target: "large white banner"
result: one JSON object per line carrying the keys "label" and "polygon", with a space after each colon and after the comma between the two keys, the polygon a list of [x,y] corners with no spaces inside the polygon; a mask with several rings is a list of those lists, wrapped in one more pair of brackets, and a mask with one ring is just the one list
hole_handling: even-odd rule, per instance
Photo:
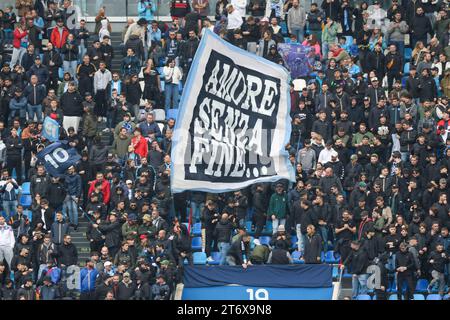
{"label": "large white banner", "polygon": [[289,140],[291,131],[289,83],[290,78],[288,71],[283,67],[229,44],[207,29],[201,41],[193,62],[183,93],[174,133],[172,148],[172,157],[171,186],[174,193],[186,190],[194,190],[210,192],[225,192],[239,189],[258,182],[273,182],[283,178],[295,181],[294,170],[285,147]]}

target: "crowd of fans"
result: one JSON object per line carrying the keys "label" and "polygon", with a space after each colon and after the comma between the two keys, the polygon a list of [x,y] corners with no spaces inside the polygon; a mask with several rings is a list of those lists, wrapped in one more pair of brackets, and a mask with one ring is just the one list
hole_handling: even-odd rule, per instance
{"label": "crowd of fans", "polygon": [[[326,0],[307,9],[297,0],[251,0],[217,1],[214,20],[209,18],[209,0],[175,0],[170,3],[171,23],[155,21],[156,2],[143,0],[138,2],[139,20],[129,19],[122,34],[120,70],[112,70],[115,54],[111,41],[111,25],[102,6],[91,29],[83,19],[76,24],[70,23],[74,12],[72,1],[22,0],[0,11],[1,64],[0,77],[0,147],[2,215],[0,219],[0,299],[61,299],[75,296],[69,284],[72,266],[83,265],[77,278],[81,299],[170,299],[182,277],[184,263],[193,264],[192,225],[202,222],[202,250],[212,264],[214,252],[219,252],[219,265],[286,264],[295,262],[323,263],[322,253],[330,250],[353,279],[353,297],[367,292],[368,265],[377,265],[381,271],[381,286],[375,290],[378,299],[386,299],[388,289],[395,282],[401,289],[406,282],[405,299],[411,299],[418,279],[430,279],[429,291],[445,295],[450,286],[450,207],[448,203],[450,176],[450,108],[449,21],[446,2],[398,0],[371,3],[342,0]],[[276,47],[280,42],[299,43],[313,48],[314,69],[310,75],[291,84],[292,134],[287,148],[296,173],[296,183],[281,180],[273,184],[258,184],[226,195],[191,191],[175,194],[170,193],[171,145],[175,117],[157,124],[155,110],[177,110],[182,87],[205,29],[209,29],[236,46],[277,63],[286,65]],[[79,151],[83,159],[62,178],[50,176],[35,155],[51,143],[41,135],[45,116],[61,124],[60,137]],[[70,236],[78,230],[79,219],[90,222],[85,236],[90,244],[90,260],[78,261],[78,251]],[[20,204],[27,183],[32,200],[30,205]],[[267,244],[260,239],[269,232],[272,238]]]}

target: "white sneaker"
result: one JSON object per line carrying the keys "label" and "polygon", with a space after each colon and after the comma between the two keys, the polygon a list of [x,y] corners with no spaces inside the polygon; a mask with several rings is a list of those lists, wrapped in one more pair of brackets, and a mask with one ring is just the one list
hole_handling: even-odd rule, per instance
{"label": "white sneaker", "polygon": [[207,258],[207,262],[213,262],[214,260],[211,256]]}
{"label": "white sneaker", "polygon": [[105,132],[109,132],[111,130],[108,128],[106,128],[101,131]]}

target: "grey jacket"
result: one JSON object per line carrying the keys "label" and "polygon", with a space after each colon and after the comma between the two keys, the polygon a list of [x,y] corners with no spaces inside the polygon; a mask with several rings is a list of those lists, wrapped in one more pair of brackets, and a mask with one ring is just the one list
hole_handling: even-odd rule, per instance
{"label": "grey jacket", "polygon": [[390,22],[387,28],[387,32],[388,38],[391,41],[404,41],[405,39],[405,35],[408,31],[409,28],[405,21],[401,21],[399,25],[400,26],[394,26],[397,24],[394,22]]}
{"label": "grey jacket", "polygon": [[288,29],[290,32],[292,28],[302,28],[305,26],[306,22],[306,16],[304,8],[299,5],[297,8],[291,7],[288,12],[288,16],[287,21],[288,25]]}

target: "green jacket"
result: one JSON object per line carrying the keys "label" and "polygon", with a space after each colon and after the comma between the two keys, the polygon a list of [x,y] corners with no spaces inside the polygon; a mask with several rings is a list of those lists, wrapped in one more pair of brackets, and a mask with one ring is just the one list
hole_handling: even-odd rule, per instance
{"label": "green jacket", "polygon": [[83,136],[91,138],[95,137],[95,136],[97,132],[97,120],[95,116],[96,115],[84,113],[83,118],[83,127],[82,132]]}
{"label": "green jacket", "polygon": [[359,132],[357,132],[357,133],[353,135],[352,144],[352,145],[354,148],[356,144],[360,144],[361,143],[364,136],[370,137],[369,138],[369,143],[372,143],[374,138],[374,136],[371,132],[367,132],[363,134]]}
{"label": "green jacket", "polygon": [[251,261],[255,261],[265,263],[267,262],[270,252],[269,248],[266,246],[262,245],[259,245],[255,246],[252,252],[250,257]]}
{"label": "green jacket", "polygon": [[271,197],[270,199],[268,212],[268,216],[275,215],[277,219],[283,219],[286,217],[288,210],[288,200],[286,192],[282,194],[274,193]]}
{"label": "green jacket", "polygon": [[326,26],[325,26],[322,32],[322,42],[325,42],[329,44],[337,43],[337,38],[338,28],[336,23],[334,21],[330,28]]}
{"label": "green jacket", "polygon": [[[135,224],[131,226],[128,223],[124,223],[122,226],[122,236],[125,240],[129,235],[131,235],[136,239],[134,240],[138,240],[138,229],[139,225],[137,224]],[[136,232],[136,234],[131,234],[134,232]]]}
{"label": "green jacket", "polygon": [[122,159],[126,156],[128,155],[128,148],[131,143],[131,139],[128,135],[125,139],[120,138],[120,135],[114,139],[113,146],[113,154],[118,155],[116,156]]}

